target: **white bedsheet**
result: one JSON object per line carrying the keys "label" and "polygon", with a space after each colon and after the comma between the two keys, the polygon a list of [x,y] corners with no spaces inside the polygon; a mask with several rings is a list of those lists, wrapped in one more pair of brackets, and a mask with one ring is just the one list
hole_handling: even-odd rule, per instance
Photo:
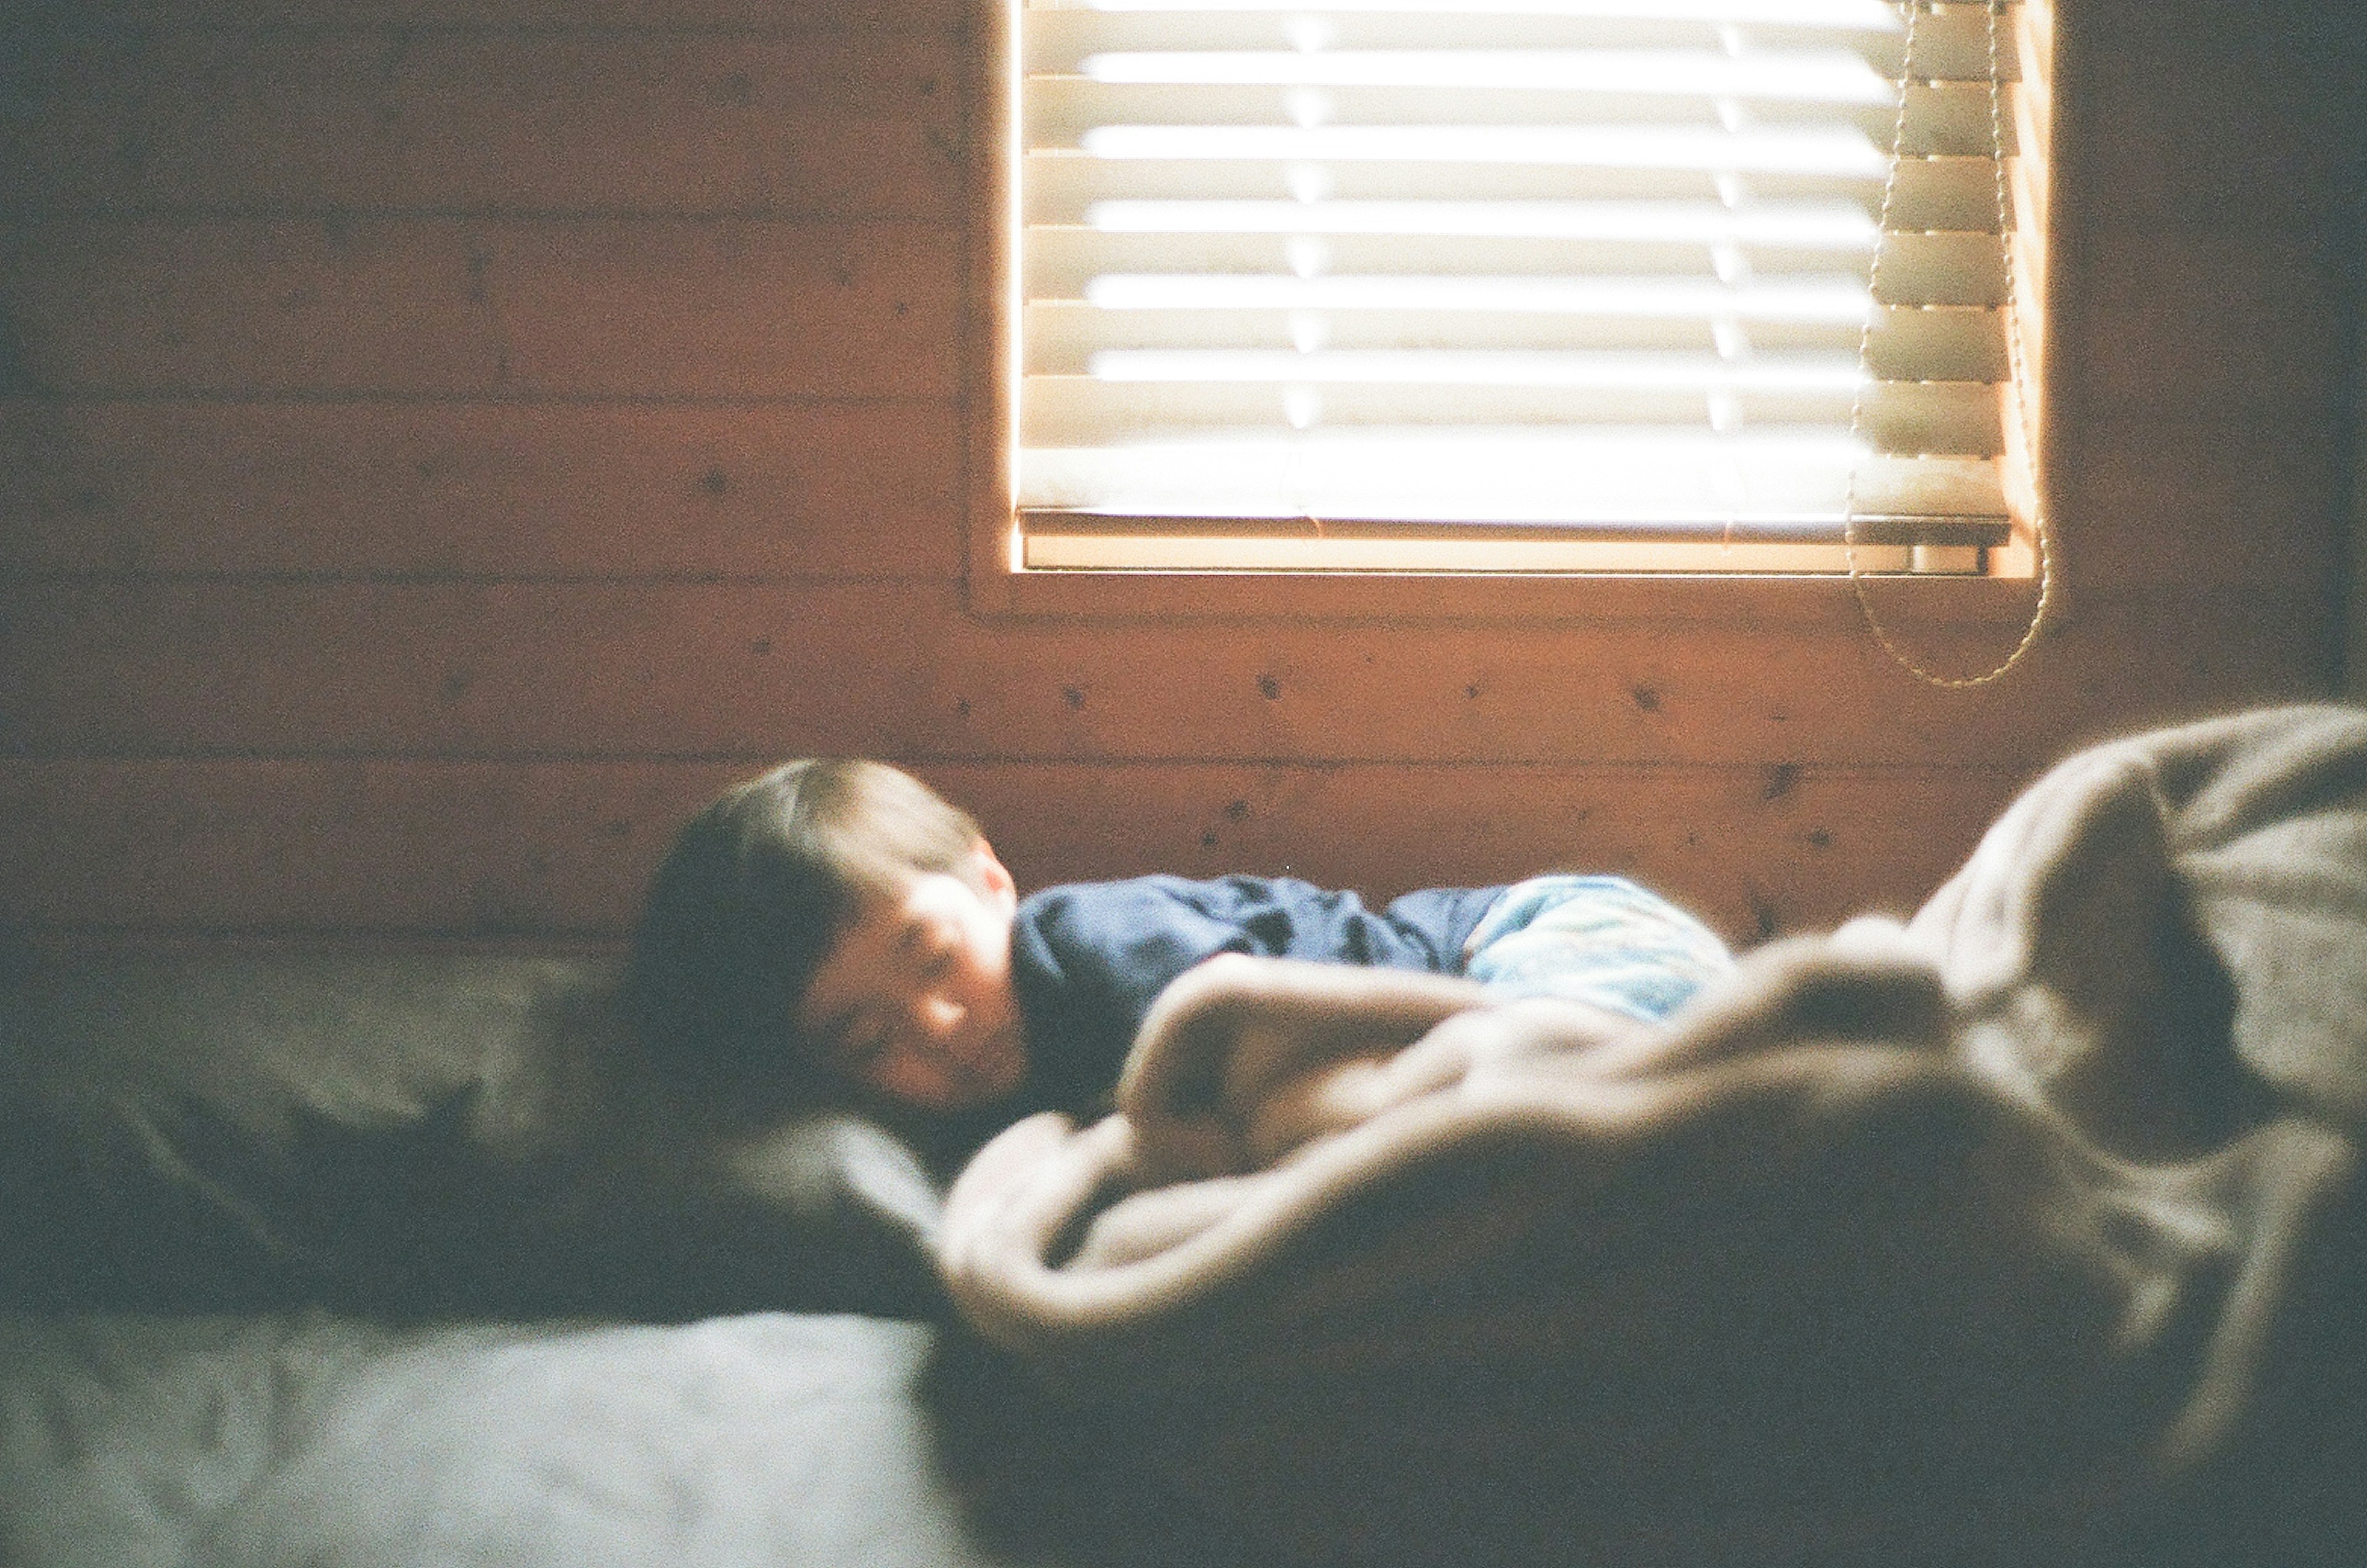
{"label": "white bedsheet", "polygon": [[915,1390],[934,1337],[926,1325],[845,1316],[745,1315],[677,1326],[463,1326],[403,1331],[315,1314],[288,1317],[178,1319],[112,1316],[0,1320],[0,1562],[37,1568],[512,1568],[983,1565],[1014,1562],[975,1537],[943,1475]]}

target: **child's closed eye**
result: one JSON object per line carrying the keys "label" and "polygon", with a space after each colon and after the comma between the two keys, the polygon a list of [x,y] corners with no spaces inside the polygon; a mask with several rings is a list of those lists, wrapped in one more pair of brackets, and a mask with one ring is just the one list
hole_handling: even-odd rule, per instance
{"label": "child's closed eye", "polygon": [[833,1055],[843,1071],[858,1075],[874,1066],[885,1056],[890,1043],[889,1032],[877,1022],[866,1022],[846,1032],[838,1042]]}

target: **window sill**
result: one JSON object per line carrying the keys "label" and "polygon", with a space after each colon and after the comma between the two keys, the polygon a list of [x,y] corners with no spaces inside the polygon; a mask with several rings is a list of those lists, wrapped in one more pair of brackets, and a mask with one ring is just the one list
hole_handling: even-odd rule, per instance
{"label": "window sill", "polygon": [[[987,618],[1077,616],[1100,618],[1691,623],[1818,627],[1856,626],[1863,618],[1856,593],[1845,575],[1338,572],[1018,570],[976,562],[968,583],[970,613]],[[1880,609],[1930,626],[2012,626],[2027,621],[2037,586],[2028,576],[1946,577],[1900,575],[1864,578]]]}

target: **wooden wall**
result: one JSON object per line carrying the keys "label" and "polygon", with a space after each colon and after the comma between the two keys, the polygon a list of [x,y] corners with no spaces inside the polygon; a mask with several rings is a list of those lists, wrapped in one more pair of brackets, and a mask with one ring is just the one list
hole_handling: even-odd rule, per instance
{"label": "wooden wall", "polygon": [[[905,761],[978,809],[1024,882],[1152,871],[1285,870],[1377,893],[1568,863],[1629,870],[1673,889],[1742,938],[1919,900],[2031,772],[2074,743],[2142,722],[2337,690],[2358,298],[2353,219],[2363,96],[2347,24],[2311,0],[2061,0],[2053,393],[2063,613],[2023,671],[1976,694],[1921,687],[1874,648],[1841,586],[1704,621],[1591,617],[1580,585],[1563,620],[995,618],[966,609],[965,289],[989,243],[968,205],[981,90],[974,0],[109,0],[0,4],[0,918],[57,939],[604,941],[618,933],[673,824],[719,784],[785,754],[857,750]],[[2002,626],[1971,633],[1964,658],[2010,643]]]}

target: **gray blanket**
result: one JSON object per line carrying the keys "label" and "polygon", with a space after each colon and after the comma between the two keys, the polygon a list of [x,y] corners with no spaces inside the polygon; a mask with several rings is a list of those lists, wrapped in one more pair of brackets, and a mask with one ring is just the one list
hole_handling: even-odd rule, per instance
{"label": "gray blanket", "polygon": [[2034,784],[1917,915],[1772,944],[1663,1026],[1613,1032],[1549,1002],[1476,1008],[1412,1038],[1249,1017],[1222,967],[1181,982],[1145,1028],[1112,1118],[1082,1129],[1048,1116],[1011,1128],[965,1171],[949,1200],[939,1262],[967,1321],[1218,1514],[1338,1559],[1551,1557],[1585,1540],[1638,1559],[2364,1562],[2352,1493],[2362,1424],[2357,1150],[2367,1107],[2367,714],[2307,706],[2139,735],[2077,755]]}

